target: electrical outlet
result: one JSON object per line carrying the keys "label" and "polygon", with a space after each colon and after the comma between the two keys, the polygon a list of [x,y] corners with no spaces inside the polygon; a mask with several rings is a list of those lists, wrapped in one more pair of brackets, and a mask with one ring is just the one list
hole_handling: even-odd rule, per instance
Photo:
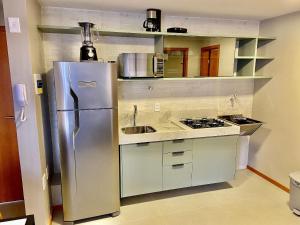
{"label": "electrical outlet", "polygon": [[42,182],[43,190],[45,191],[47,183],[46,174],[44,173],[42,178]]}
{"label": "electrical outlet", "polygon": [[160,110],[160,103],[155,103],[154,107],[154,111],[157,112],[161,111]]}

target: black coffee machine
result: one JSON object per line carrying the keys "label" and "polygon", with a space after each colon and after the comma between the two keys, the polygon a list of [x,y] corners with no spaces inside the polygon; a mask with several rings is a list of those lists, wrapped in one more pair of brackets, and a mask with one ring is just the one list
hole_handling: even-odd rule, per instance
{"label": "black coffee machine", "polygon": [[92,38],[93,36],[91,30],[94,26],[94,24],[93,23],[85,22],[79,22],[79,26],[82,27],[82,33],[81,31],[82,37],[82,46],[80,50],[80,61],[96,61],[98,60],[96,50],[93,46]]}
{"label": "black coffee machine", "polygon": [[144,21],[143,26],[145,29],[146,27],[146,31],[155,32],[160,32],[161,30],[161,11],[160,9],[156,9],[151,8],[147,9],[147,19]]}

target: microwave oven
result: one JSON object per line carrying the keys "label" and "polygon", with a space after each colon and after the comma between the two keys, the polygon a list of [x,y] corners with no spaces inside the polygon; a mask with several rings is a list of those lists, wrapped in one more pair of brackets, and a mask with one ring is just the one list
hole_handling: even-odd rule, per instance
{"label": "microwave oven", "polygon": [[164,73],[164,55],[159,53],[121,53],[118,59],[119,67],[119,77],[124,78],[158,78],[163,77]]}

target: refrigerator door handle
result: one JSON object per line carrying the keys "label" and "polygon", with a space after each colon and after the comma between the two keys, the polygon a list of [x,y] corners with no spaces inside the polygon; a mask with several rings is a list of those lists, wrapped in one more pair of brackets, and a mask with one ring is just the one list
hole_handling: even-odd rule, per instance
{"label": "refrigerator door handle", "polygon": [[75,125],[73,131],[73,136],[72,134],[73,140],[73,148],[75,152],[76,146],[76,140],[75,140],[77,135],[79,132],[80,127],[80,123],[79,121],[80,119],[79,114],[80,116],[79,110],[75,110],[74,113],[74,123]]}
{"label": "refrigerator door handle", "polygon": [[69,71],[68,76],[70,88],[70,94],[73,99],[74,113],[74,123],[75,125],[72,136],[72,138],[74,152],[76,148],[75,139],[79,131],[79,120],[80,122],[79,113],[79,102],[78,97],[75,92],[72,86],[71,77],[71,69],[69,65]]}

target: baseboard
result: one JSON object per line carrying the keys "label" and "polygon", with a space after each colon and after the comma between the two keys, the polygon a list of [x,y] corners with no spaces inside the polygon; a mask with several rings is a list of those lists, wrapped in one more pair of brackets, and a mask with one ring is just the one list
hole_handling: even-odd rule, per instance
{"label": "baseboard", "polygon": [[259,176],[276,186],[282,190],[288,193],[289,193],[289,188],[286,187],[275,180],[262,173],[259,171],[248,165],[247,168],[248,169],[254,173]]}

